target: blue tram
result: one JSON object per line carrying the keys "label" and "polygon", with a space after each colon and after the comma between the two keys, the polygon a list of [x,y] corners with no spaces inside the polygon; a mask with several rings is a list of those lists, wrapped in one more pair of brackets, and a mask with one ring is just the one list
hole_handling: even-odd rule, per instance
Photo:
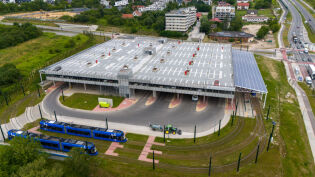
{"label": "blue tram", "polygon": [[14,137],[31,138],[40,142],[43,148],[55,150],[60,151],[68,152],[73,148],[81,148],[85,150],[87,154],[92,155],[96,155],[98,154],[97,150],[95,146],[92,142],[87,142],[70,139],[66,139],[58,137],[47,136],[47,135],[31,133],[24,131],[13,129],[8,131],[8,137],[11,141]]}
{"label": "blue tram", "polygon": [[73,124],[69,124],[64,122],[52,121],[44,119],[40,121],[40,129],[47,131],[48,131],[67,134],[71,135],[84,137],[97,139],[102,140],[118,142],[126,142],[127,140],[123,131],[104,128],[94,127],[81,125]]}

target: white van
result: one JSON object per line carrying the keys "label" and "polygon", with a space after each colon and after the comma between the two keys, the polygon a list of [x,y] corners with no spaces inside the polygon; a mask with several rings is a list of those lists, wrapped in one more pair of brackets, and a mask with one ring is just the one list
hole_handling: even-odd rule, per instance
{"label": "white van", "polygon": [[304,51],[304,53],[308,54],[308,48],[305,48]]}
{"label": "white van", "polygon": [[308,76],[304,78],[306,79],[305,80],[307,84],[312,84],[312,79]]}

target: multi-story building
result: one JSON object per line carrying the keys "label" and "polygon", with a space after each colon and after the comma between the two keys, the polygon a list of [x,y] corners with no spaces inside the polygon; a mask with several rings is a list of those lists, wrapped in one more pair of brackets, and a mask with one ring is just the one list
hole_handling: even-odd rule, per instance
{"label": "multi-story building", "polygon": [[237,9],[240,10],[248,10],[250,5],[249,3],[237,3]]}
{"label": "multi-story building", "polygon": [[243,16],[242,19],[243,20],[247,22],[252,22],[256,23],[254,22],[259,23],[266,22],[270,19],[269,18],[265,16],[249,15],[250,14]]}
{"label": "multi-story building", "polygon": [[219,18],[221,20],[226,20],[230,21],[231,19],[235,17],[235,7],[230,5],[229,3],[224,2],[220,1],[222,2],[219,2],[217,8],[216,6],[215,14],[215,18]]}
{"label": "multi-story building", "polygon": [[128,5],[128,0],[122,0],[120,1],[116,1],[115,3],[115,7],[124,6]]}
{"label": "multi-story building", "polygon": [[171,12],[165,14],[165,16],[166,30],[173,31],[180,31],[184,32],[188,30],[190,26],[191,26],[195,23],[196,19],[196,8],[194,7],[186,7],[188,8],[183,8],[171,11]]}
{"label": "multi-story building", "polygon": [[106,6],[107,8],[110,4],[109,3],[109,1],[105,0],[100,0],[100,4]]}
{"label": "multi-story building", "polygon": [[146,7],[138,7],[138,11],[140,12],[151,11],[163,10],[165,9],[168,2],[173,1],[171,0],[159,0],[150,5]]}

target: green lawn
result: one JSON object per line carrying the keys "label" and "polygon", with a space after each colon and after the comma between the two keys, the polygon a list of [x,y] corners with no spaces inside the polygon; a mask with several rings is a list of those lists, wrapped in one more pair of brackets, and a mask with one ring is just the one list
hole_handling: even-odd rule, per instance
{"label": "green lawn", "polygon": [[[279,145],[279,149],[280,153],[283,176],[315,176],[315,170],[314,161],[311,152],[307,136],[303,119],[300,111],[295,92],[288,83],[283,63],[259,56],[256,56],[258,64],[268,90],[268,95],[266,105],[271,105],[271,116],[278,126],[275,130],[276,135],[275,140]],[[289,91],[293,95],[289,98],[284,98]],[[265,108],[265,114],[267,111]]]}
{"label": "green lawn", "polygon": [[242,17],[243,16],[247,14],[247,10],[236,10],[236,14],[234,15]]}
{"label": "green lawn", "polygon": [[[167,139],[166,146],[160,146],[152,145],[153,149],[163,151],[162,155],[156,155],[155,158],[161,161],[156,166],[156,170],[152,171],[152,163],[142,162],[137,160],[144,146],[148,136],[127,133],[128,142],[121,144],[125,147],[114,151],[121,155],[117,157],[107,156],[102,154],[108,149],[110,142],[48,132],[43,132],[44,134],[62,137],[94,142],[99,152],[97,165],[92,167],[91,176],[135,176],[139,177],[152,176],[189,176],[193,177],[200,176],[206,176],[209,163],[209,157],[212,153],[212,163],[214,170],[211,175],[228,177],[233,176],[308,176],[315,176],[315,167],[306,133],[304,124],[294,90],[288,84],[284,66],[281,62],[256,55],[257,62],[268,89],[267,106],[271,105],[270,117],[277,123],[274,133],[274,140],[271,144],[269,152],[266,152],[266,147],[262,145],[267,142],[267,138],[272,126],[271,120],[261,120],[257,121],[249,118],[237,118],[231,128],[231,121],[221,131],[221,137],[216,133],[208,136],[197,138],[195,143],[190,139]],[[241,151],[243,158],[248,155],[255,152],[258,141],[261,143],[261,149],[257,164],[254,163],[254,159],[250,158],[246,163],[242,160],[240,172],[236,173],[236,165],[224,167],[218,170],[218,167],[224,164],[229,164],[236,161]],[[290,98],[285,98],[288,92],[292,93]],[[162,142],[163,138],[156,138],[156,142]],[[267,108],[263,111],[266,115]],[[151,153],[148,157],[152,157]]]}
{"label": "green lawn", "polygon": [[93,110],[98,104],[98,97],[107,98],[113,99],[113,108],[117,107],[122,102],[124,98],[123,97],[115,96],[111,96],[97,95],[81,93],[74,93],[74,94],[68,97],[65,96],[65,100],[63,102],[62,95],[59,99],[61,103],[68,107],[80,109],[89,110]]}
{"label": "green lawn", "polygon": [[315,112],[315,90],[310,88],[306,83],[302,82],[298,82],[299,85],[304,91],[308,97],[308,99],[311,105],[313,113]]}
{"label": "green lawn", "polygon": [[283,42],[285,47],[289,47],[290,45],[289,39],[290,40],[289,38],[288,40],[288,33],[291,25],[292,19],[291,13],[289,11],[286,17],[285,24],[284,24],[285,26],[284,27],[282,37],[283,35]]}
{"label": "green lawn", "polygon": [[[41,95],[40,99],[37,95],[36,86],[39,82],[39,77],[38,70],[46,66],[61,60],[76,53],[93,45],[104,41],[104,38],[93,37],[89,37],[85,35],[80,35],[73,37],[60,36],[50,33],[44,33],[44,35],[38,38],[27,41],[16,46],[0,50],[0,66],[6,63],[13,63],[21,71],[23,78],[18,84],[24,85],[26,96],[22,95],[22,90],[19,85],[15,86],[14,92],[9,94],[10,98],[9,106],[6,106],[2,97],[0,97],[0,120],[8,121],[8,119],[22,114],[27,106],[32,106],[40,102],[44,95],[42,90],[40,88]],[[65,44],[71,39],[75,41],[75,46],[66,49]],[[1,89],[7,89],[0,86]]]}
{"label": "green lawn", "polygon": [[259,9],[258,11],[258,15],[263,15],[271,18],[275,16],[274,15],[272,11],[272,9]]}
{"label": "green lawn", "polygon": [[48,26],[57,27],[59,26],[54,23],[55,22],[48,21],[44,21],[36,20],[24,19],[10,18],[6,18],[1,21],[5,22],[9,22],[13,23],[15,22],[20,23],[24,23],[28,22],[33,24],[36,25],[41,25]]}

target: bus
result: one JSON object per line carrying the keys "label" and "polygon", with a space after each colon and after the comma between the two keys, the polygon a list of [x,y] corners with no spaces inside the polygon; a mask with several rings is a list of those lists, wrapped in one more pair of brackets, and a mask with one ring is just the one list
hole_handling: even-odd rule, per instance
{"label": "bus", "polygon": [[8,131],[8,139],[10,140],[14,138],[14,137],[29,138],[39,141],[43,148],[48,149],[66,152],[68,152],[73,148],[79,148],[84,149],[87,154],[91,155],[95,155],[99,154],[94,144],[91,142],[80,141],[71,139],[66,139],[58,137],[49,136],[41,134],[31,133],[25,131],[14,129],[12,129]]}
{"label": "bus", "polygon": [[298,38],[297,37],[296,33],[294,32],[293,31],[292,39],[294,43],[297,43]]}
{"label": "bus", "polygon": [[40,129],[45,131],[49,131],[59,133],[67,134],[71,135],[97,139],[101,140],[117,142],[122,142],[122,143],[127,141],[127,139],[124,132],[120,130],[109,129],[105,128],[95,127],[88,126],[75,124],[71,124],[63,122],[53,121],[44,119],[40,121]]}
{"label": "bus", "polygon": [[310,76],[314,81],[315,78],[315,66],[313,64],[309,64],[307,67],[307,71]]}

